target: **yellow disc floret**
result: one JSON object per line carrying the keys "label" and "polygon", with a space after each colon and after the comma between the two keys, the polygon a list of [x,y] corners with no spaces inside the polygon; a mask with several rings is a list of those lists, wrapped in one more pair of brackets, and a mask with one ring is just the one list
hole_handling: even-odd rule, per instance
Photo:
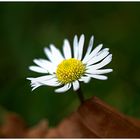
{"label": "yellow disc floret", "polygon": [[72,82],[78,79],[84,74],[85,70],[85,65],[79,60],[73,58],[69,58],[71,59],[64,60],[59,64],[56,71],[56,75],[59,81],[63,84],[71,83]]}

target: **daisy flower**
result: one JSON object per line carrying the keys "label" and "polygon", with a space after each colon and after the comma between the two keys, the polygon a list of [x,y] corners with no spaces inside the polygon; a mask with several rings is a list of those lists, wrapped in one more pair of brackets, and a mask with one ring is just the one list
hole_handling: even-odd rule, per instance
{"label": "daisy flower", "polygon": [[80,82],[88,83],[91,79],[92,78],[98,79],[101,80],[106,80],[108,76],[102,75],[107,73],[112,72],[112,69],[100,69],[110,63],[112,59],[112,54],[109,54],[109,49],[107,48],[102,49],[103,44],[99,44],[94,50],[93,47],[94,38],[92,35],[89,43],[85,55],[83,55],[83,50],[84,46],[85,36],[82,34],[79,39],[79,41],[77,35],[74,36],[73,43],[73,50],[68,40],[66,39],[64,40],[63,49],[63,54],[52,44],[51,43],[50,48],[44,48],[44,51],[48,59],[34,59],[33,62],[38,66],[31,66],[28,68],[32,71],[45,74],[45,75],[40,77],[34,78],[26,78],[31,81],[31,85],[32,89],[33,90],[43,85],[56,87],[58,86],[62,86],[54,90],[58,93],[60,92],[64,92],[68,91],[72,86],[74,91],[77,91],[80,87]]}

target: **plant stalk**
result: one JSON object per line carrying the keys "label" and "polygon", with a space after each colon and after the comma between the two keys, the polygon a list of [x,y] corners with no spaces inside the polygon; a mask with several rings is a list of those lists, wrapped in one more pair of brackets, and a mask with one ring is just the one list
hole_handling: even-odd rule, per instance
{"label": "plant stalk", "polygon": [[81,104],[85,103],[84,102],[84,98],[83,93],[80,87],[76,92],[77,94]]}

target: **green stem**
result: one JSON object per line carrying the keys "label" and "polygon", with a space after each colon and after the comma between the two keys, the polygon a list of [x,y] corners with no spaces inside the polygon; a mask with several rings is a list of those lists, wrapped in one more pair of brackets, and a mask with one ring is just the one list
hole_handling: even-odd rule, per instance
{"label": "green stem", "polygon": [[83,93],[80,87],[77,91],[76,91],[81,104],[85,103],[84,102],[84,98]]}

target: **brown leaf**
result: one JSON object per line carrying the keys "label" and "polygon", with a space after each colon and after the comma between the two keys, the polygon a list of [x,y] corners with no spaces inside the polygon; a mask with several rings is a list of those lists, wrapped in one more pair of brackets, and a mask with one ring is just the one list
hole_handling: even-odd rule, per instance
{"label": "brown leaf", "polygon": [[54,129],[54,128],[49,130],[46,136],[46,137],[51,138],[73,138],[75,137],[80,138],[89,137],[94,138],[98,137],[97,135],[92,132],[86,127],[83,124],[79,118],[78,114],[76,113],[73,114],[69,117],[61,122],[59,126],[58,127]]}
{"label": "brown leaf", "polygon": [[20,116],[14,113],[7,113],[5,117],[5,123],[1,126],[0,127],[0,135],[1,137],[14,138],[20,138],[18,137],[27,138],[79,138],[140,138],[140,120],[127,116],[126,116],[121,113],[120,113],[96,97],[93,97],[93,98],[86,101],[79,107],[77,111],[73,113],[68,117],[63,120],[62,121],[56,128],[52,128],[48,129],[48,124],[46,120],[42,120],[36,125],[32,127],[27,127],[27,126]]}
{"label": "brown leaf", "polygon": [[111,107],[107,105],[102,101],[96,97],[91,98],[93,99],[88,100],[81,106],[80,106],[78,110],[69,117],[62,121],[58,127],[49,131],[46,137],[56,137],[75,138],[87,138],[91,137],[110,138],[135,138],[140,137],[140,125],[136,122],[140,122],[139,120],[131,119],[115,110]]}
{"label": "brown leaf", "polygon": [[15,113],[8,112],[10,113],[5,114],[4,120],[5,120],[3,124],[0,128],[0,137],[13,138],[41,138],[45,137],[46,134],[48,129],[48,124],[46,120],[41,120],[37,125],[30,128],[27,128],[26,124],[25,123],[21,117]]}
{"label": "brown leaf", "polygon": [[22,137],[24,132],[25,127],[25,123],[17,114],[13,113],[9,112],[11,113],[7,113],[5,116],[5,120],[4,118],[5,121],[3,125],[2,125],[0,129],[1,131],[0,130],[1,134],[1,137],[13,138],[17,137],[18,138]]}
{"label": "brown leaf", "polygon": [[35,126],[27,130],[25,134],[25,137],[30,138],[44,138],[47,132],[48,128],[48,123],[45,119],[43,120],[42,120]]}

